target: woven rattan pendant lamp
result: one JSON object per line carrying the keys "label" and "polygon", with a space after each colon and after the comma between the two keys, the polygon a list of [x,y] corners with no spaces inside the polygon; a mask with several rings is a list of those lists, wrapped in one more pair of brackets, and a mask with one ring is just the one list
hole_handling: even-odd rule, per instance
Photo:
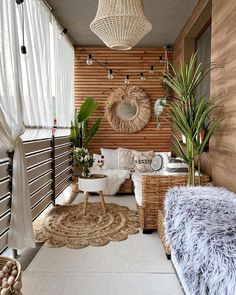
{"label": "woven rattan pendant lamp", "polygon": [[99,0],[98,9],[95,18],[90,25],[90,29],[111,49],[124,50],[129,50],[139,42],[147,33],[151,31],[152,26],[147,18],[144,13],[143,0]]}

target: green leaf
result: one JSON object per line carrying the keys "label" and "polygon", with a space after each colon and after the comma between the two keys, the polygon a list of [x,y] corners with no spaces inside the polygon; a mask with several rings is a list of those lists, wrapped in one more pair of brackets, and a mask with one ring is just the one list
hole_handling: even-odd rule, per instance
{"label": "green leaf", "polygon": [[91,128],[89,130],[86,135],[85,140],[84,146],[86,147],[89,143],[97,131],[100,126],[101,120],[101,118],[98,118]]}
{"label": "green leaf", "polygon": [[77,118],[78,122],[82,122],[85,121],[96,111],[98,103],[92,98],[91,97],[87,97],[85,101],[83,103],[80,108],[80,110],[77,115]]}

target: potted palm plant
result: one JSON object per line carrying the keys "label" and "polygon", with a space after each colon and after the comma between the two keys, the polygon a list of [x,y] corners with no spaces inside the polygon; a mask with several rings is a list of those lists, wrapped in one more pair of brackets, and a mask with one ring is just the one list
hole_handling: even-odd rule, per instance
{"label": "potted palm plant", "polygon": [[170,63],[170,72],[165,73],[163,77],[163,84],[170,89],[178,96],[169,102],[168,110],[174,129],[185,137],[186,145],[184,146],[177,136],[173,132],[173,144],[176,154],[182,158],[188,165],[188,185],[195,185],[195,160],[197,160],[198,168],[199,183],[200,185],[201,163],[201,156],[208,142],[219,122],[219,120],[215,120],[211,115],[212,110],[216,108],[216,99],[211,99],[207,97],[198,97],[196,94],[196,88],[204,78],[214,67],[211,65],[205,65],[201,63],[197,64],[196,61],[196,54],[194,54],[188,63],[181,64],[179,71]]}
{"label": "potted palm plant", "polygon": [[70,134],[70,138],[73,146],[72,149],[72,157],[73,161],[72,168],[74,174],[80,174],[80,169],[84,165],[80,165],[80,161],[78,161],[78,152],[84,150],[81,148],[86,148],[97,131],[99,127],[101,122],[100,118],[96,119],[95,123],[89,128],[88,127],[87,121],[92,115],[96,111],[98,103],[91,97],[87,97],[81,106],[79,110],[75,110],[74,119],[71,123]]}

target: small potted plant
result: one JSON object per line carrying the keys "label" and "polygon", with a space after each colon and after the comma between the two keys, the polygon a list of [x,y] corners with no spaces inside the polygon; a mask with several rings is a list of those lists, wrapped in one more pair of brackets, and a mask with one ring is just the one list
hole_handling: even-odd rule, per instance
{"label": "small potted plant", "polygon": [[82,148],[74,147],[72,153],[73,162],[77,165],[82,168],[81,176],[85,177],[89,177],[90,175],[90,169],[93,165],[94,160],[93,158],[93,154],[88,151],[89,150],[83,147]]}

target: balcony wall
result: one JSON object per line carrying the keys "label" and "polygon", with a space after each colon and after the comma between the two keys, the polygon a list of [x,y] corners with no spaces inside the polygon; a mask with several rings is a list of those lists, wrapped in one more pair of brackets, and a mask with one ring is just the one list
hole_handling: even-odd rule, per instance
{"label": "balcony wall", "polygon": [[181,60],[187,60],[189,56],[194,50],[195,39],[197,35],[211,17],[212,31],[212,44],[211,61],[224,67],[216,69],[211,72],[211,97],[219,97],[218,104],[221,107],[212,116],[222,119],[219,127],[211,139],[209,152],[202,155],[202,164],[204,171],[211,175],[214,181],[217,185],[224,186],[236,192],[236,100],[236,0],[214,0],[210,1],[204,0],[200,0],[194,10],[192,14],[176,41],[174,48],[174,61],[177,65]]}
{"label": "balcony wall", "polygon": [[[70,184],[71,174],[70,153],[71,143],[69,137],[58,137],[53,140],[50,138],[24,142],[26,160],[29,183],[32,214],[32,220],[34,220],[39,214],[43,212],[46,207],[55,202],[55,200],[66,187]],[[7,242],[11,212],[11,161],[7,153],[5,155],[1,155],[0,164],[0,255],[7,247],[8,240]]]}
{"label": "balcony wall", "polygon": [[[90,144],[90,148],[95,152],[99,152],[100,147],[115,148],[120,146],[132,149],[141,150],[170,151],[170,141],[171,127],[167,118],[162,118],[161,122],[162,128],[158,129],[156,126],[156,119],[154,113],[154,105],[157,98],[164,95],[161,83],[160,78],[164,69],[164,62],[159,60],[161,55],[164,59],[164,48],[145,48],[135,49],[128,51],[113,51],[107,48],[86,48],[87,52],[91,52],[94,58],[110,67],[117,72],[121,71],[124,75],[116,75],[114,72],[114,80],[108,80],[107,75],[107,71],[99,65],[95,63],[89,66],[86,63],[86,54],[76,47],[75,52],[76,56],[75,67],[75,102],[77,109],[88,95],[97,100],[99,104],[97,111],[89,123],[94,122],[96,117],[102,117],[102,122],[101,127]],[[152,118],[145,128],[134,134],[122,134],[112,129],[104,115],[106,103],[110,95],[115,89],[124,85],[125,74],[137,74],[136,78],[130,77],[130,84],[144,89],[151,101],[152,107]],[[139,74],[142,70],[147,70],[156,63],[154,74],[145,73],[147,79],[141,82]],[[168,55],[170,60],[172,60],[172,49],[169,49]]]}

